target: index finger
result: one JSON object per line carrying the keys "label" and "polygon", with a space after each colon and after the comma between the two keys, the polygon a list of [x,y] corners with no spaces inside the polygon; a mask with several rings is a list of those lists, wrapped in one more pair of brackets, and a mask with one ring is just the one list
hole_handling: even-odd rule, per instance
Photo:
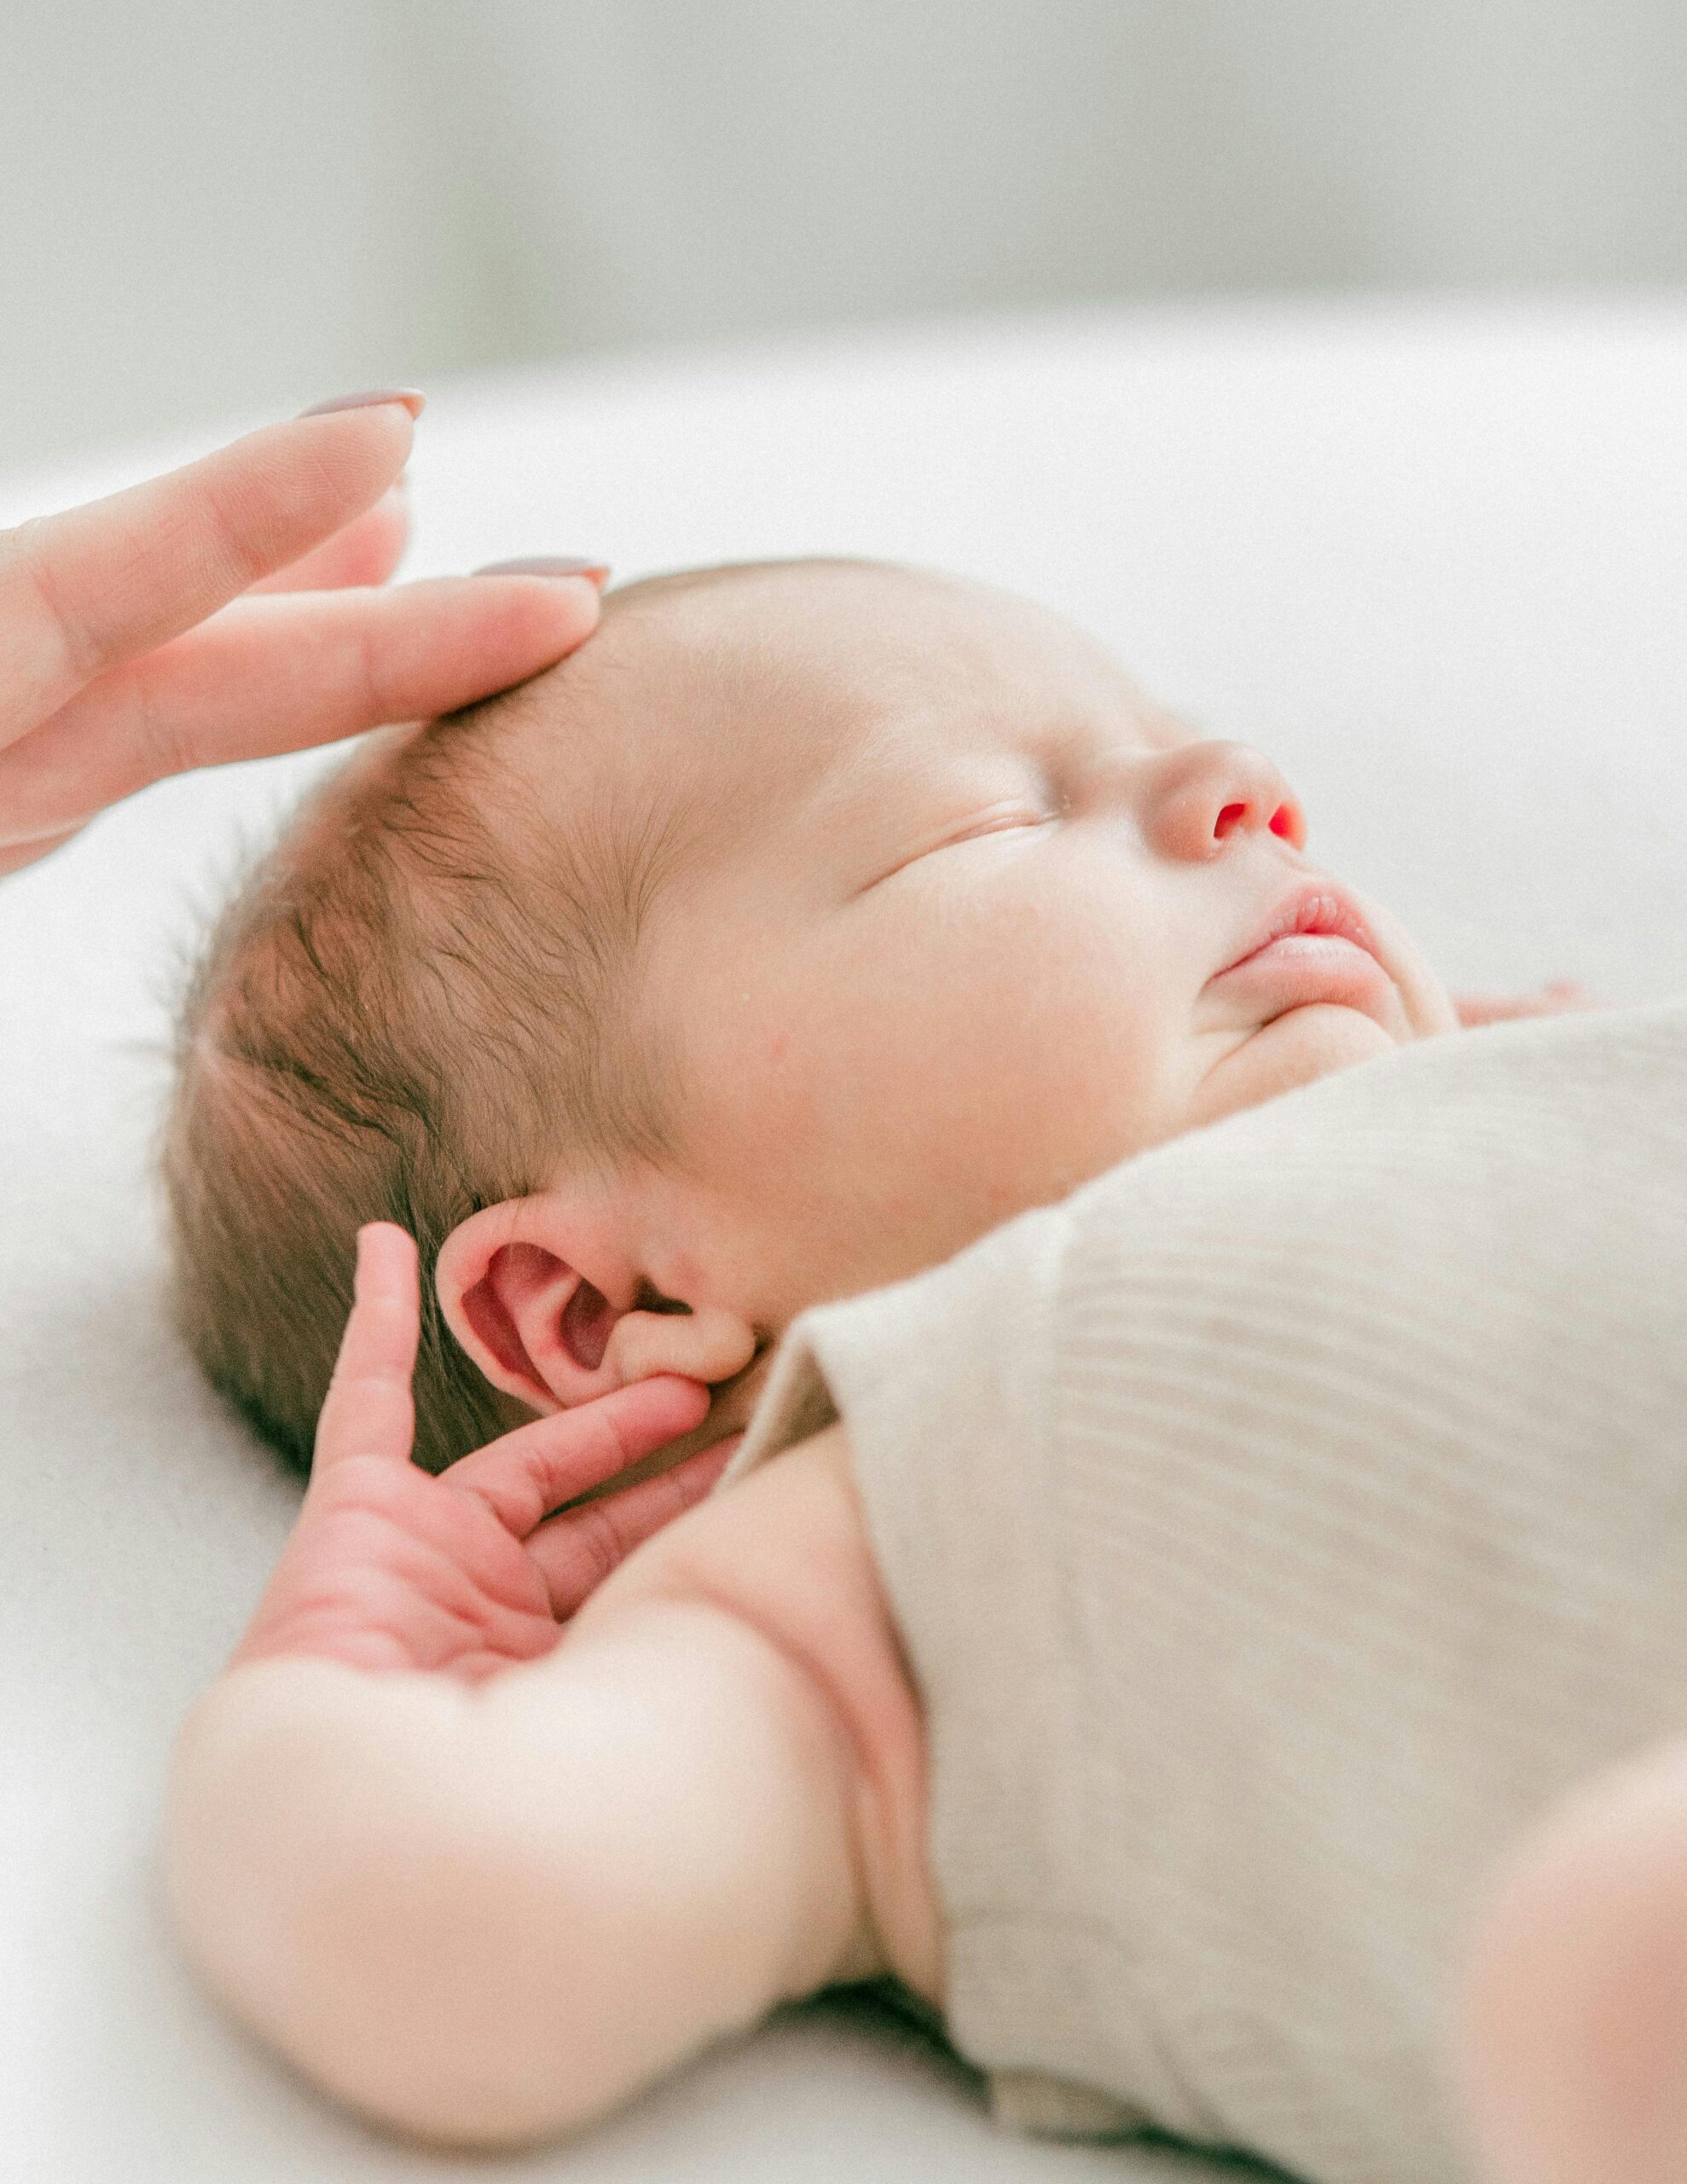
{"label": "index finger", "polygon": [[396,479],[409,451],[414,429],[411,410],[396,398],[267,427],[180,469],[99,501],[0,533],[0,746],[42,723],[96,676],[180,636],[268,574],[294,561],[374,502]]}
{"label": "index finger", "polygon": [[411,1385],[419,1341],[420,1288],[416,1247],[409,1234],[392,1223],[370,1223],[359,1230],[353,1304],[317,1426],[312,1472],[313,1478],[355,1455],[374,1455],[407,1465],[412,1455],[415,1416]]}

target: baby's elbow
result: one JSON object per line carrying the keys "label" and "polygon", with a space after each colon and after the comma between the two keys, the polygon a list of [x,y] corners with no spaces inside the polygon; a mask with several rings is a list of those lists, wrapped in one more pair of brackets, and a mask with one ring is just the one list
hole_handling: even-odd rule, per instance
{"label": "baby's elbow", "polygon": [[611,2108],[623,2090],[589,2036],[571,2041],[569,2023],[582,1981],[570,1978],[568,1936],[535,1933],[521,1876],[486,1855],[489,1846],[423,1838],[408,1846],[365,1844],[315,1907],[308,1955],[311,2013],[275,2039],[289,2059],[328,2094],[388,2130],[434,2145],[482,2151],[506,2151],[564,2137]]}
{"label": "baby's elbow", "polygon": [[1470,2117],[1495,2179],[1620,2177],[1627,2184],[1675,2184],[1687,2174],[1687,1745],[1678,1742],[1634,1754],[1573,1788],[1512,1851],[1476,1921],[1455,2018],[1455,2061]]}
{"label": "baby's elbow", "polygon": [[178,1945],[203,1986],[238,2020],[319,2088],[363,2117],[404,2136],[463,2147],[506,2149],[559,2135],[594,2110],[588,2084],[569,2084],[519,2000],[536,1943],[521,1912],[519,1876],[440,1821],[441,1722],[431,1712],[438,1687],[415,1693],[326,1664],[276,1661],[233,1672],[201,1700],[185,1726],[172,1766],[165,1836],[165,1888]]}

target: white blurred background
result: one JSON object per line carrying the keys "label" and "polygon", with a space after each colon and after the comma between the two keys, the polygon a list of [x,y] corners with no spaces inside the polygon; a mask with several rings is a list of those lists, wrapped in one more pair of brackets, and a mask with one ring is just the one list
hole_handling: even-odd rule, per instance
{"label": "white blurred background", "polygon": [[1687,280],[1687,13],[1682,0],[0,0],[0,469],[29,468],[72,450],[297,407],[339,391],[551,357],[1081,302],[1273,291],[1678,288]]}

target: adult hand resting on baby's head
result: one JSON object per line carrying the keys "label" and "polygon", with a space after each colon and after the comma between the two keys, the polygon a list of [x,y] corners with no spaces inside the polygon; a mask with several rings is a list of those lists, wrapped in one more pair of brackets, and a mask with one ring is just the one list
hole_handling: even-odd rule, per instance
{"label": "adult hand resting on baby's head", "polygon": [[598,621],[597,588],[586,574],[496,574],[383,588],[403,549],[408,525],[394,489],[410,449],[420,396],[368,395],[252,433],[201,461],[108,498],[0,533],[0,874],[57,848],[103,807],[170,773],[332,741],[367,729],[454,710],[539,672],[578,646]]}
{"label": "adult hand resting on baby's head", "polygon": [[278,1654],[317,1654],[362,1669],[440,1671],[474,1682],[553,1648],[560,1624],[633,1548],[706,1493],[727,1462],[731,1449],[719,1443],[616,1494],[553,1516],[548,1513],[701,1423],[710,1397],[705,1385],[674,1374],[659,1374],[517,1429],[434,1477],[411,1462],[414,1413],[410,1388],[419,1330],[419,1269],[413,1240],[392,1224],[372,1223],[359,1232],[354,1304],[319,1423],[313,1467],[299,1519],[232,1665]]}

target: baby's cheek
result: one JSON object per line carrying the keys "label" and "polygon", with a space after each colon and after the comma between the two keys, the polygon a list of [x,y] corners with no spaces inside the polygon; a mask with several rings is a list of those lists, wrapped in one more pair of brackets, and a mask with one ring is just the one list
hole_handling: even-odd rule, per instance
{"label": "baby's cheek", "polygon": [[1147,1055],[1131,1043],[1118,1016],[1071,994],[1063,981],[1052,979],[1012,1000],[968,1006],[959,989],[908,1034],[899,1085],[887,1075],[875,1109],[903,1195],[941,1196],[953,1207],[952,1249],[1034,1204],[1060,1195],[1134,1148],[1154,1099]]}

